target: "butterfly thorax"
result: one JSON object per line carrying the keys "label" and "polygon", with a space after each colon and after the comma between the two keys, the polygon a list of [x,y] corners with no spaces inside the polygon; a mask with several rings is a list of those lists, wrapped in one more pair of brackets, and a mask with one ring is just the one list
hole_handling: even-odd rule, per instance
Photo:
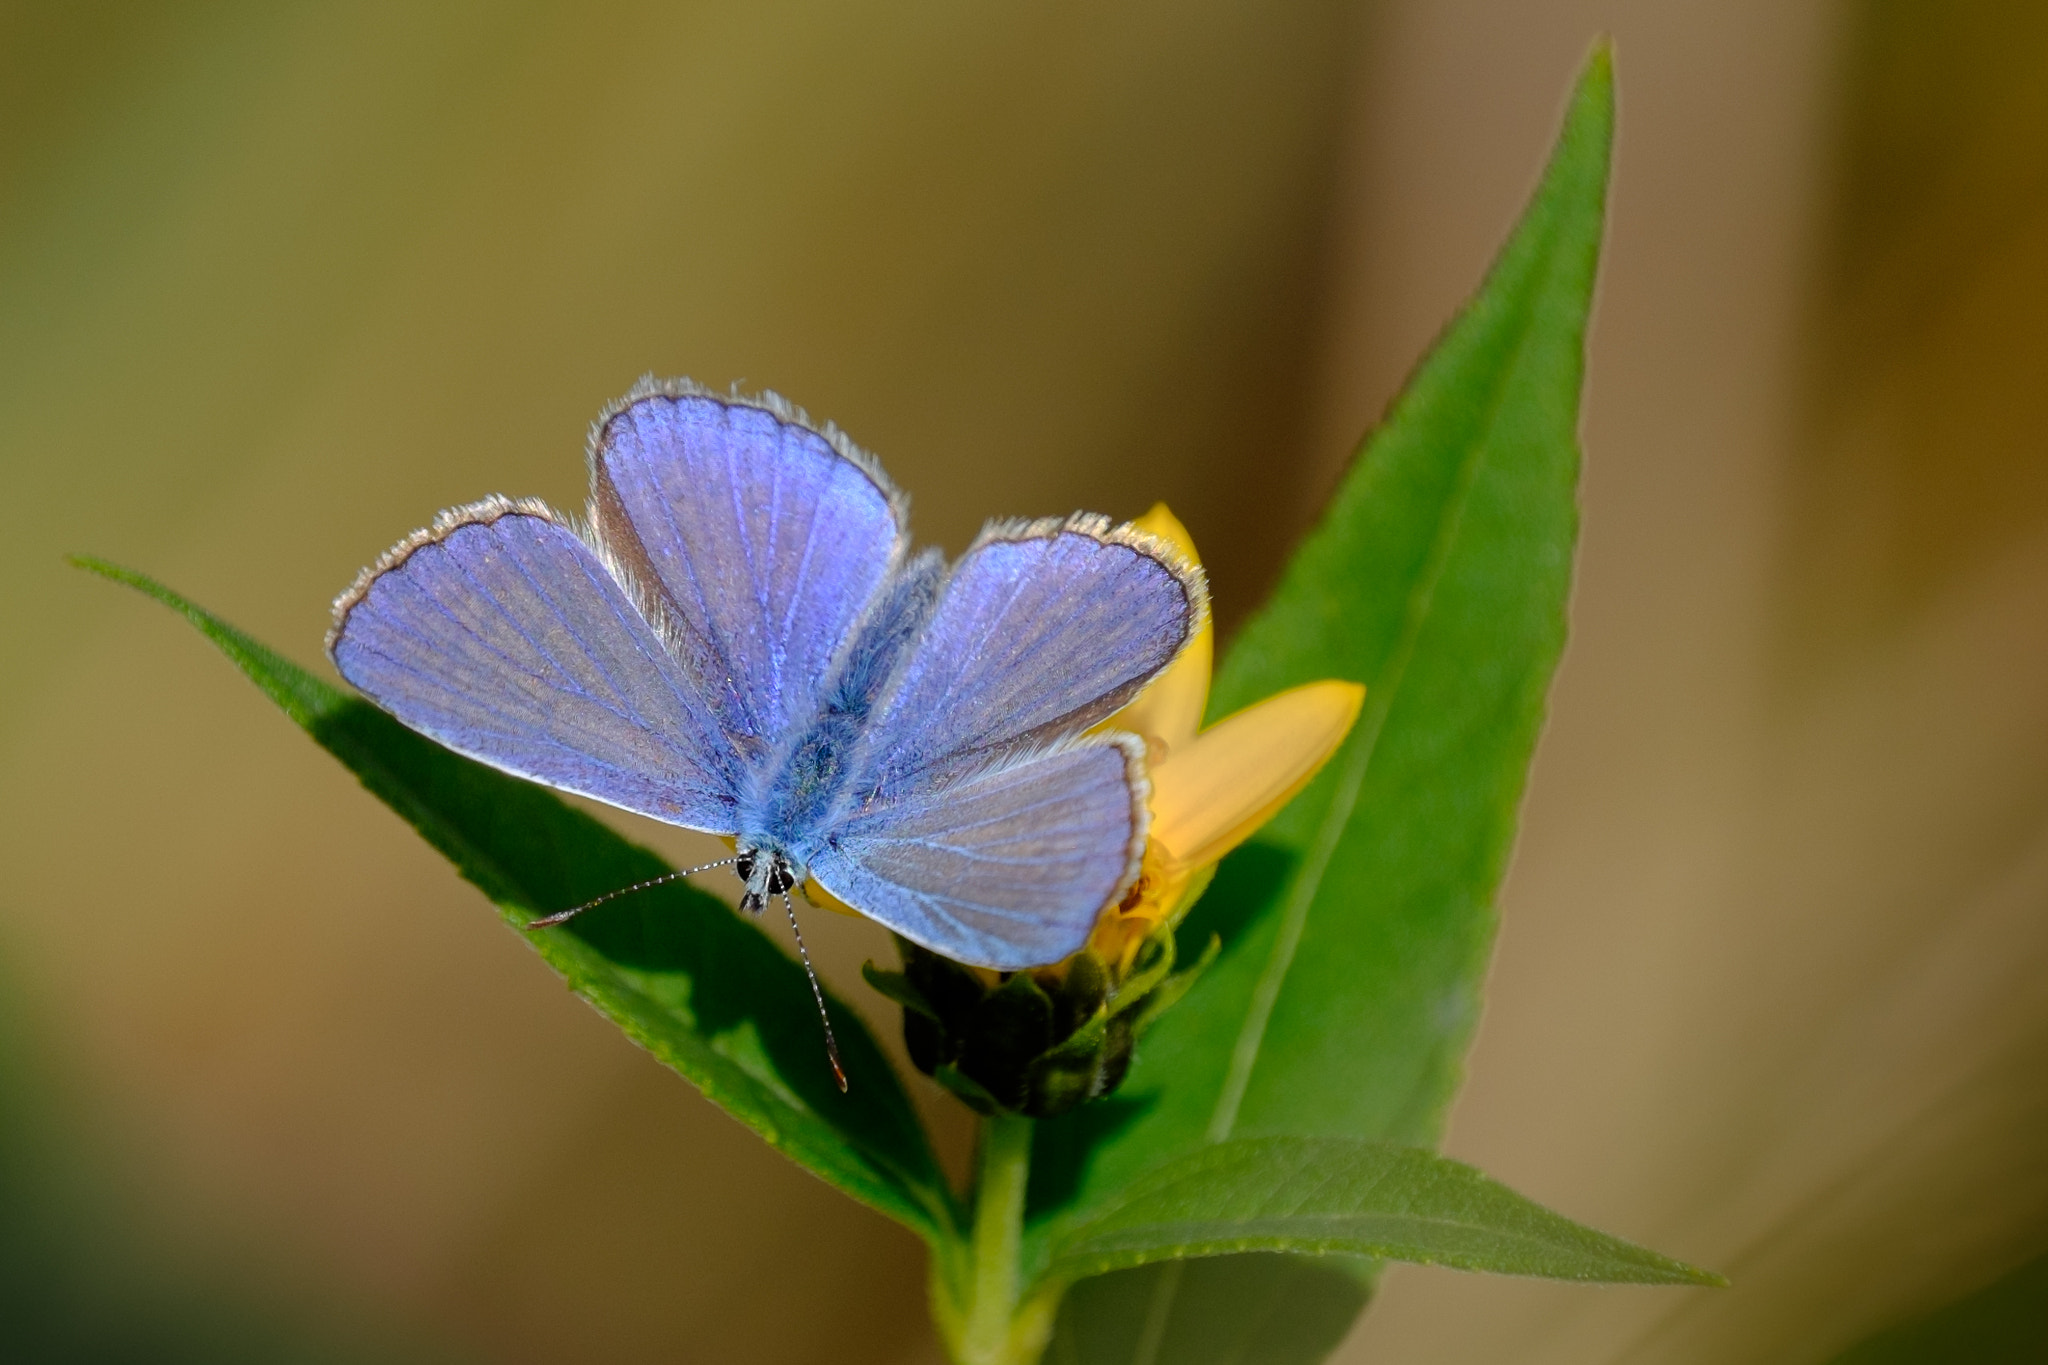
{"label": "butterfly thorax", "polygon": [[738,848],[779,857],[801,878],[810,858],[827,837],[851,787],[860,731],[857,718],[828,710],[770,763],[739,810]]}

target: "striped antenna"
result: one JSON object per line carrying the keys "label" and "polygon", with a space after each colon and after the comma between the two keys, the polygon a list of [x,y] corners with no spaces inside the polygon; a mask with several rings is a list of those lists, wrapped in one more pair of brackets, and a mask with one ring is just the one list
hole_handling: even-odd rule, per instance
{"label": "striped antenna", "polygon": [[730,864],[737,860],[732,856],[691,868],[672,872],[609,892],[583,904],[531,921],[525,926],[529,931],[559,925],[587,910],[624,896],[686,878],[701,872]]}
{"label": "striped antenna", "polygon": [[841,1093],[847,1093],[849,1086],[841,1061],[833,1029],[820,984],[809,958],[789,891],[785,889],[782,893],[795,942],[823,1025],[827,1056]]}

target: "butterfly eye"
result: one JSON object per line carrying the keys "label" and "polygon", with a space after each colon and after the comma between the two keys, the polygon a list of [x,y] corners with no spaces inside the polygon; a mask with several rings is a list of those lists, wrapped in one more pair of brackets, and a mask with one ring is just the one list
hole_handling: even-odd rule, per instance
{"label": "butterfly eye", "polygon": [[767,890],[772,894],[779,894],[790,890],[795,884],[795,879],[787,864],[778,861],[771,871]]}
{"label": "butterfly eye", "polygon": [[750,880],[754,870],[756,859],[752,852],[746,852],[738,855],[735,864],[735,872],[742,881]]}

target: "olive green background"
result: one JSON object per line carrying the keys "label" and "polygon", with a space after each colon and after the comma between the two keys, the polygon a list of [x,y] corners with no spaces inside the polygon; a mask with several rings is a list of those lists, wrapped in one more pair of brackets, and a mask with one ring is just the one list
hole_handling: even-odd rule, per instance
{"label": "olive green background", "polygon": [[[1975,1288],[2048,1242],[2048,581],[2048,20],[2012,0],[1592,0],[836,6],[831,5],[0,5],[0,1073],[0,1354],[27,1359],[934,1360],[915,1242],[772,1155],[576,1003],[448,870],[169,616],[61,565],[77,549],[143,567],[302,660],[317,661],[327,601],[367,559],[443,506],[495,491],[580,505],[584,424],[643,371],[778,389],[876,449],[913,497],[919,531],[957,549],[985,516],[1175,506],[1203,545],[1225,630],[1256,601],[1356,438],[1480,272],[1534,178],[1571,76],[1596,32],[1615,34],[1622,103],[1614,214],[1589,374],[1585,537],[1574,627],[1510,885],[1490,1004],[1448,1150],[1578,1218],[1729,1273],[1729,1292],[1599,1290],[1397,1269],[1340,1359],[1433,1362],[1818,1361],[1875,1328]],[[880,936],[843,919],[809,931],[849,995]],[[956,1162],[967,1127],[927,1094]],[[633,826],[680,857],[691,838]]]}

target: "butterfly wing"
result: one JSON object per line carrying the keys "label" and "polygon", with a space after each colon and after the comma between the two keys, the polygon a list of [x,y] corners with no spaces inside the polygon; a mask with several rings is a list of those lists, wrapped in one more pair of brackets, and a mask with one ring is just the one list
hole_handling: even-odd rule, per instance
{"label": "butterfly wing", "polygon": [[493,767],[672,823],[719,832],[731,832],[737,759],[698,692],[629,595],[592,549],[539,504],[492,500],[445,514],[430,528],[397,547],[338,601],[328,649],[343,677],[406,725]]}
{"label": "butterfly wing", "polygon": [[901,501],[872,460],[828,426],[818,430],[773,395],[759,401],[713,396],[686,385],[639,389],[599,423],[592,440],[593,520],[600,542],[631,576],[658,591],[685,669],[701,682],[725,729],[742,745],[761,749],[812,719],[836,653],[903,555],[904,535]]}
{"label": "butterfly wing", "polygon": [[1165,541],[1099,517],[1079,516],[1064,521],[993,525],[967,553],[947,580],[933,616],[869,733],[865,763],[870,785],[886,790],[929,770],[990,763],[1085,729],[1122,707],[1193,638],[1206,612],[1206,590],[1199,570]]}
{"label": "butterfly wing", "polygon": [[874,800],[840,827],[810,864],[810,875],[836,896],[916,943],[960,962],[1012,971],[1060,960],[1085,945],[1100,908],[1123,893],[1135,877],[1144,845],[1147,817],[1141,743],[1129,736],[1101,736]]}
{"label": "butterfly wing", "polygon": [[917,943],[964,962],[1008,971],[1055,961],[1084,945],[1101,909],[1125,892],[1137,875],[1148,820],[1142,744],[1127,735],[1076,741],[1069,736],[1115,712],[1173,658],[1198,629],[1207,606],[1200,573],[1163,542],[1096,517],[992,527],[953,569],[930,620],[866,734],[855,806],[808,866],[825,888]]}

